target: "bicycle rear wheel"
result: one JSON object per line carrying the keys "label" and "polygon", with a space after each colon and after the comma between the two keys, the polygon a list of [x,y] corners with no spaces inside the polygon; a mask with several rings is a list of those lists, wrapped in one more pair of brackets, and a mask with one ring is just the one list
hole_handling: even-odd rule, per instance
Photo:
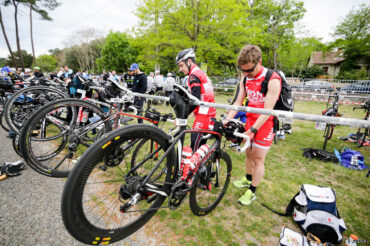
{"label": "bicycle rear wheel", "polygon": [[[207,168],[207,174],[200,174],[201,167],[197,173],[197,178],[194,180],[195,184],[190,192],[189,201],[189,205],[193,213],[198,216],[204,216],[211,212],[219,204],[223,197],[228,187],[230,180],[231,175],[232,163],[229,155],[226,152],[222,151],[218,153],[213,153],[205,165]],[[204,175],[209,175],[209,180],[203,177]]]}
{"label": "bicycle rear wheel", "polygon": [[357,147],[362,147],[368,135],[368,130],[370,129],[364,128],[365,129],[359,128],[357,133],[356,134],[357,138],[356,140],[356,144],[359,146]]}
{"label": "bicycle rear wheel", "polygon": [[23,89],[14,94],[7,102],[4,109],[5,117],[6,121],[9,126],[9,128],[17,134],[20,134],[22,128],[25,122],[36,110],[49,103],[63,98],[68,98],[68,95],[54,88],[49,87],[45,86],[36,86]]}
{"label": "bicycle rear wheel", "polygon": [[[35,112],[22,129],[19,145],[23,155],[28,164],[35,170],[40,173],[48,176],[57,177],[67,177],[70,171],[87,148],[84,137],[89,136],[99,136],[101,132],[109,132],[111,128],[109,121],[106,120],[104,112],[97,106],[89,102],[78,99],[64,99],[47,105]],[[95,123],[90,123],[87,115],[93,115],[96,119]],[[85,117],[83,117],[84,112],[86,112]]]}
{"label": "bicycle rear wheel", "polygon": [[9,127],[6,121],[5,116],[4,110],[3,109],[0,113],[0,124],[3,129],[7,132],[9,131]]}
{"label": "bicycle rear wheel", "polygon": [[[146,224],[161,206],[165,199],[166,195],[140,189],[141,183],[153,169],[155,161],[150,160],[133,171],[131,161],[134,150],[142,141],[155,143],[161,148],[160,157],[170,146],[167,135],[161,130],[152,126],[139,124],[141,125],[132,125],[118,129],[106,135],[95,143],[85,152],[80,161],[74,168],[69,176],[64,188],[62,199],[62,217],[65,227],[74,238],[81,242],[88,244],[108,244],[124,239]],[[150,179],[147,187],[156,187],[161,190],[169,190],[175,178],[174,164],[177,158],[173,149],[156,170]],[[134,196],[137,200],[132,206],[128,206],[130,202],[134,201]]]}

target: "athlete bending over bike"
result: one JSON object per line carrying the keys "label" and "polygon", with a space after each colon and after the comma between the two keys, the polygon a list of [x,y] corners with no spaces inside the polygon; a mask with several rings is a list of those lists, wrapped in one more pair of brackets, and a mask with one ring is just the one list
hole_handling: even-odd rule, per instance
{"label": "athlete bending over bike", "polygon": [[[179,67],[179,71],[185,75],[189,75],[188,84],[191,94],[200,100],[206,102],[215,103],[214,96],[213,87],[211,81],[205,73],[196,65],[195,60],[196,55],[195,54],[194,49],[191,48],[180,51],[176,57],[176,62]],[[216,113],[216,109],[211,107],[201,106],[190,106],[189,110],[189,114],[193,112],[195,116],[195,120],[192,129],[209,129],[209,125],[214,125],[210,118],[215,117]],[[206,140],[202,139],[202,133],[191,133],[191,147],[193,152],[199,148],[202,144],[205,144]]]}

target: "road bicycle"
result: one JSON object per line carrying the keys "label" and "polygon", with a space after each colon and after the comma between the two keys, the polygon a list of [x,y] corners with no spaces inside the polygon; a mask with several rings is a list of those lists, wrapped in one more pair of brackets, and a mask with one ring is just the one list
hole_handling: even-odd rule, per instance
{"label": "road bicycle", "polygon": [[[172,117],[168,114],[161,117],[154,117],[151,113],[156,109],[148,109],[143,117],[140,115],[143,110],[131,105],[133,98],[127,94],[120,98],[107,98],[111,103],[104,102],[94,99],[89,98],[79,99],[73,99],[69,98],[50,103],[36,111],[25,124],[20,135],[19,144],[21,152],[24,158],[31,167],[38,172],[45,175],[55,177],[67,177],[70,171],[87,148],[104,134],[123,125],[126,125],[133,118],[140,118],[154,124],[159,124],[159,121],[167,120]],[[76,90],[81,94],[86,93],[82,90]]]}
{"label": "road bicycle", "polygon": [[[88,244],[108,244],[124,239],[145,225],[159,209],[178,209],[189,193],[189,205],[192,212],[198,216],[205,216],[218,206],[226,191],[230,181],[232,165],[231,159],[221,146],[222,136],[231,137],[248,138],[247,136],[236,131],[237,127],[232,125],[224,127],[221,122],[215,121],[213,129],[207,130],[186,129],[187,121],[187,107],[195,98],[186,91],[175,85],[175,90],[170,97],[170,102],[176,114],[176,121],[177,129],[168,134],[156,127],[141,124],[124,127],[111,132],[105,135],[88,148],[70,174],[64,188],[62,199],[62,216],[64,224],[69,233],[79,241]],[[208,149],[200,159],[193,163],[194,167],[190,170],[185,168],[186,164],[182,157],[184,144],[186,140],[185,135],[193,132],[200,132],[204,134],[204,138],[211,142]],[[107,157],[114,158],[113,164],[104,166]],[[244,152],[250,142],[247,138],[247,144],[240,150]],[[146,146],[138,150],[140,144]],[[158,148],[150,148],[154,143]],[[163,204],[167,198],[167,205]]]}
{"label": "road bicycle", "polygon": [[[357,132],[356,133],[356,145],[357,143],[358,147],[362,147],[365,142],[366,142],[367,138],[369,135],[369,129],[365,128],[359,128]],[[353,108],[353,111],[357,109],[363,109],[365,113],[364,121],[365,120],[369,120],[370,105],[370,101],[369,99],[366,103],[360,106],[357,106]]]}
{"label": "road bicycle", "polygon": [[[338,87],[334,95],[329,95],[328,101],[327,104],[327,109],[321,113],[325,116],[337,117],[341,117],[343,115],[338,111],[340,94],[340,90]],[[334,124],[316,123],[317,127],[315,128],[320,129],[324,129],[324,138],[325,138],[323,146],[323,150],[326,150],[327,142],[332,138],[335,126]],[[330,108],[329,106],[330,102],[332,104]]]}

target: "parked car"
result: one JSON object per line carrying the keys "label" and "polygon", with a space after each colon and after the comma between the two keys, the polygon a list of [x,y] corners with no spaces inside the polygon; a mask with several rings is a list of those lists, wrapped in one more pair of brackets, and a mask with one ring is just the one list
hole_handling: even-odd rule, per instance
{"label": "parked car", "polygon": [[370,94],[370,81],[361,81],[351,84],[347,85],[341,88],[341,92],[343,92],[347,94]]}
{"label": "parked car", "polygon": [[326,81],[318,80],[309,80],[311,81],[306,81],[299,84],[293,85],[291,87],[293,91],[316,92],[322,92],[320,93],[330,92],[334,91],[334,85]]}

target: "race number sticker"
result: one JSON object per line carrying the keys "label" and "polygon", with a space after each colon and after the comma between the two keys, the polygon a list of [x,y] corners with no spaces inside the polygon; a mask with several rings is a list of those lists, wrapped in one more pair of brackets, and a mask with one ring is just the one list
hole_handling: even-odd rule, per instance
{"label": "race number sticker", "polygon": [[77,89],[77,93],[81,93],[81,94],[86,92],[86,91],[81,89]]}
{"label": "race number sticker", "polygon": [[315,129],[319,130],[324,131],[326,127],[326,123],[324,122],[315,122]]}
{"label": "race number sticker", "polygon": [[121,102],[121,98],[112,98],[111,97],[110,102],[115,103],[120,103]]}
{"label": "race number sticker", "polygon": [[187,119],[181,119],[177,118],[175,122],[177,126],[186,126],[187,124]]}

